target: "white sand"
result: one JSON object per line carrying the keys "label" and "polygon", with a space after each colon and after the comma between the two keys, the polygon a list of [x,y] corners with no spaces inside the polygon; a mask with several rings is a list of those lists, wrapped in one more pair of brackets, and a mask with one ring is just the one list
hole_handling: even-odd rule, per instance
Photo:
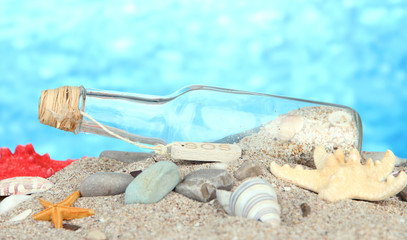
{"label": "white sand", "polygon": [[[243,149],[255,152],[262,152],[272,157],[280,159],[284,159],[286,163],[296,163],[307,166],[314,167],[313,157],[313,153],[315,146],[323,145],[327,151],[331,152],[340,147],[346,155],[354,148],[357,148],[359,135],[361,130],[357,129],[357,124],[346,109],[324,106],[315,106],[313,107],[303,107],[278,116],[278,117],[261,128],[259,132],[241,139],[239,144]],[[294,117],[300,117],[303,121],[302,127],[296,126],[292,123],[284,128],[282,124],[287,116]],[[289,139],[282,139],[280,135],[286,135],[291,132],[297,127],[299,127],[294,135]],[[340,125],[336,121],[332,121],[332,116],[343,116],[338,119],[342,121]]]}
{"label": "white sand", "polygon": [[[81,197],[74,203],[74,207],[90,208],[95,210],[94,216],[66,221],[63,222],[80,226],[80,230],[74,231],[54,228],[51,222],[32,220],[31,216],[20,222],[8,222],[9,219],[27,209],[32,209],[34,214],[44,209],[38,202],[39,196],[51,202],[59,202],[79,188],[80,184],[84,178],[93,173],[101,171],[114,172],[127,172],[139,169],[144,169],[155,161],[164,159],[151,158],[142,162],[127,164],[113,160],[96,158],[81,159],[73,163],[50,178],[55,185],[49,192],[35,194],[33,199],[23,203],[17,208],[2,216],[0,220],[0,239],[83,239],[91,230],[99,230],[105,233],[108,239],[407,239],[407,203],[393,197],[384,201],[374,202],[347,200],[336,203],[329,203],[319,199],[315,193],[300,188],[276,178],[268,171],[268,165],[272,160],[267,154],[258,154],[250,157],[244,153],[242,158],[228,166],[228,170],[231,174],[247,159],[255,160],[264,167],[264,173],[261,177],[274,185],[282,211],[281,218],[281,227],[273,228],[261,222],[227,215],[218,204],[216,200],[206,203],[191,200],[173,191],[157,204],[136,204],[124,205],[124,194],[101,197]],[[193,163],[179,161],[175,163],[180,167],[183,176],[193,170],[201,168],[209,168],[212,164]],[[300,205],[304,203],[308,204],[311,210],[308,216],[303,217]],[[241,182],[236,181],[235,187]]]}

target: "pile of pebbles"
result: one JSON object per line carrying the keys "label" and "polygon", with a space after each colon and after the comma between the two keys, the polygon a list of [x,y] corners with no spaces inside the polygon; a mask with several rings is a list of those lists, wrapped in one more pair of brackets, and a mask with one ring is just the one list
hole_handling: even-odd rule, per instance
{"label": "pile of pebbles", "polygon": [[[262,174],[263,170],[261,166],[253,162],[246,162],[233,173],[234,177],[227,170],[228,164],[215,164],[210,168],[196,170],[186,174],[181,180],[181,175],[177,165],[172,162],[166,161],[153,162],[148,160],[149,156],[144,153],[130,153],[109,151],[101,153],[101,157],[109,156],[109,158],[127,163],[147,160],[147,162],[143,169],[132,169],[128,173],[112,172],[98,172],[91,175],[84,179],[80,186],[79,190],[84,197],[107,196],[125,193],[125,204],[138,203],[142,203],[146,204],[158,202],[174,189],[177,192],[189,198],[202,202],[208,202],[212,200],[216,197],[216,189],[231,190],[234,185],[234,178],[241,180],[251,177],[257,176]],[[135,178],[131,174],[135,172],[140,173]]]}

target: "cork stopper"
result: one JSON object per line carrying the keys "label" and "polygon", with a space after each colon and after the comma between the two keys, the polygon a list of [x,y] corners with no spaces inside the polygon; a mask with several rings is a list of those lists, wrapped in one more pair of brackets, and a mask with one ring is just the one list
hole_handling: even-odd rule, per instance
{"label": "cork stopper", "polygon": [[82,116],[79,108],[79,104],[81,92],[81,87],[64,86],[55,89],[51,89],[45,90],[41,92],[41,96],[39,102],[38,117],[41,123],[47,125],[60,129],[65,131],[74,132],[78,125],[81,121],[83,117]]}

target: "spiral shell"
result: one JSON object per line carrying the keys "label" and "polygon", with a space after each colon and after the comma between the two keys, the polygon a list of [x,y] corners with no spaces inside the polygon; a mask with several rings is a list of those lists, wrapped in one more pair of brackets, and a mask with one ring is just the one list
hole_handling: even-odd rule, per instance
{"label": "spiral shell", "polygon": [[227,213],[234,216],[239,216],[251,219],[253,219],[276,226],[280,226],[280,215],[281,213],[276,194],[271,185],[265,180],[258,178],[254,178],[244,181],[233,193],[223,190],[216,190],[217,199]]}

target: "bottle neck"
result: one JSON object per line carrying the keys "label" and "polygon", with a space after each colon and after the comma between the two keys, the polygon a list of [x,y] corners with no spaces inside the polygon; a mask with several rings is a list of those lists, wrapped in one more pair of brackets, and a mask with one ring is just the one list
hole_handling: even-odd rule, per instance
{"label": "bottle neck", "polygon": [[[97,121],[104,125],[111,131],[120,136],[135,142],[139,142],[153,145],[166,143],[165,136],[166,131],[163,117],[163,105],[158,103],[154,97],[125,93],[121,93],[110,91],[103,91],[91,89],[86,89],[82,87],[79,104],[79,109],[88,114]],[[75,134],[80,133],[90,133],[110,137],[114,137],[101,128],[95,123],[84,116],[75,130]]]}

